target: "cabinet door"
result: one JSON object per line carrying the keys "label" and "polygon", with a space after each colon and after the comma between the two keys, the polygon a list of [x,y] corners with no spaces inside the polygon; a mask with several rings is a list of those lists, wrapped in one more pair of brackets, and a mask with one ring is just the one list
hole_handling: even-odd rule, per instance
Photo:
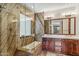
{"label": "cabinet door", "polygon": [[62,53],[69,55],[79,55],[79,40],[74,40],[70,39],[72,40],[62,40]]}
{"label": "cabinet door", "polygon": [[45,38],[43,38],[42,41],[42,50],[46,50],[46,43],[47,39]]}
{"label": "cabinet door", "polygon": [[67,54],[67,45],[65,44],[67,44],[66,40],[62,39],[61,46],[62,46],[61,51],[63,54]]}
{"label": "cabinet door", "polygon": [[73,49],[73,45],[72,40],[68,39],[70,40],[65,41],[67,42],[66,46],[67,44],[66,49],[67,47],[67,55],[72,55]]}
{"label": "cabinet door", "polygon": [[61,53],[61,39],[55,39],[55,52],[60,53]]}
{"label": "cabinet door", "polygon": [[76,40],[76,55],[78,55],[79,57],[79,40]]}
{"label": "cabinet door", "polygon": [[69,55],[72,53],[72,45],[71,40],[67,39],[63,39],[65,40],[62,40],[62,53]]}
{"label": "cabinet door", "polygon": [[76,43],[77,45],[77,40],[72,40],[72,44],[73,46],[72,51],[72,55],[77,55],[76,50],[77,52]]}
{"label": "cabinet door", "polygon": [[48,42],[49,42],[48,49],[49,51],[53,51],[54,53],[55,49],[55,43],[53,39],[49,39]]}
{"label": "cabinet door", "polygon": [[55,50],[55,46],[54,48],[55,44],[55,43],[53,39],[51,38],[43,38],[42,41],[42,50],[50,51],[54,51]]}
{"label": "cabinet door", "polygon": [[42,50],[48,50],[49,46],[49,38],[43,38],[42,41]]}

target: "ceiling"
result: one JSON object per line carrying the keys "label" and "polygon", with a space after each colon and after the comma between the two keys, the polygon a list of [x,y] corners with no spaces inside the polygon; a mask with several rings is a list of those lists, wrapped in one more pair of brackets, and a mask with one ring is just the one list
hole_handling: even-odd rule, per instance
{"label": "ceiling", "polygon": [[23,5],[27,6],[30,10],[31,9],[34,13],[37,13],[44,12],[44,17],[47,17],[45,18],[49,17],[53,17],[54,16],[55,17],[56,15],[56,17],[60,15],[61,13],[72,12],[75,10],[76,10],[76,6],[79,6],[79,4],[77,3],[27,3]]}
{"label": "ceiling", "polygon": [[60,9],[69,7],[77,5],[77,3],[26,3],[26,6],[30,8],[32,11],[37,12],[45,12],[54,11]]}

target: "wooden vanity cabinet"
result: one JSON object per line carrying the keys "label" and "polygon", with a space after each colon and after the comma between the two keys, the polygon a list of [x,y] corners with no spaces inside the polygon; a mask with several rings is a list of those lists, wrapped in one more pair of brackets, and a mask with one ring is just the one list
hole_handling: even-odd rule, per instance
{"label": "wooden vanity cabinet", "polygon": [[42,43],[42,50],[50,51],[54,51],[54,45],[55,47],[54,43],[55,43],[53,39],[49,38],[43,38]]}
{"label": "wooden vanity cabinet", "polygon": [[79,40],[66,39],[63,39],[62,42],[62,53],[68,55],[75,55],[73,56],[78,55],[79,55]]}
{"label": "wooden vanity cabinet", "polygon": [[71,55],[73,50],[72,40],[68,39],[63,39],[62,42],[62,53],[66,54],[67,55]]}
{"label": "wooden vanity cabinet", "polygon": [[76,40],[76,55],[78,55],[79,57],[79,40]]}
{"label": "wooden vanity cabinet", "polygon": [[42,50],[47,50],[46,45],[47,40],[48,39],[44,38],[42,40]]}
{"label": "wooden vanity cabinet", "polygon": [[79,56],[79,40],[71,39],[62,39],[48,38],[43,38],[42,41],[42,50],[49,51],[53,52],[62,53],[66,55],[78,56],[77,55]]}
{"label": "wooden vanity cabinet", "polygon": [[52,39],[48,39],[48,50],[54,52],[55,51],[55,47],[54,49],[55,45],[55,41]]}
{"label": "wooden vanity cabinet", "polygon": [[72,40],[72,55],[78,55],[77,52],[77,47],[78,49],[77,44],[77,40]]}
{"label": "wooden vanity cabinet", "polygon": [[43,38],[42,41],[42,50],[50,51],[55,52],[59,52],[57,53],[61,52],[61,40],[60,39],[56,39],[52,38],[54,39],[50,38]]}
{"label": "wooden vanity cabinet", "polygon": [[61,53],[61,47],[62,49],[61,43],[61,39],[55,39],[55,52],[57,53]]}
{"label": "wooden vanity cabinet", "polygon": [[62,46],[61,50],[63,51],[60,51],[64,54],[68,53],[67,52],[66,44],[67,44],[66,40],[62,39],[61,46]]}

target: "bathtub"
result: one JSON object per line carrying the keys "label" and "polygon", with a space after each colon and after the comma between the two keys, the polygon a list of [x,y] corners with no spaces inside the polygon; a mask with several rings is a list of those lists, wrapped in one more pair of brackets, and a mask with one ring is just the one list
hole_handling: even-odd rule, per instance
{"label": "bathtub", "polygon": [[41,52],[42,46],[41,47],[42,43],[38,41],[36,41],[32,42],[32,43],[27,45],[20,48],[18,49],[26,52],[28,52],[34,55],[37,55]]}

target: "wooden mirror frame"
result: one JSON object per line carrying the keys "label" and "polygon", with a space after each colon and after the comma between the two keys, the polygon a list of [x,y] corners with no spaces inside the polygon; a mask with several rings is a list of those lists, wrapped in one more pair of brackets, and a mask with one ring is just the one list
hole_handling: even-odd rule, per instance
{"label": "wooden mirror frame", "polygon": [[[62,19],[60,20],[68,19],[68,34],[56,34],[57,35],[76,35],[76,17],[67,17],[65,18],[60,18],[54,19],[50,19],[50,21],[53,20],[59,20]],[[74,34],[71,34],[70,26],[71,24],[71,18],[74,18]],[[63,21],[62,23],[62,28],[63,26]],[[63,27],[62,29],[62,33],[63,33]],[[46,33],[45,32],[44,30],[44,33],[45,34],[48,34]],[[50,34],[51,34],[51,33],[50,32]]]}

